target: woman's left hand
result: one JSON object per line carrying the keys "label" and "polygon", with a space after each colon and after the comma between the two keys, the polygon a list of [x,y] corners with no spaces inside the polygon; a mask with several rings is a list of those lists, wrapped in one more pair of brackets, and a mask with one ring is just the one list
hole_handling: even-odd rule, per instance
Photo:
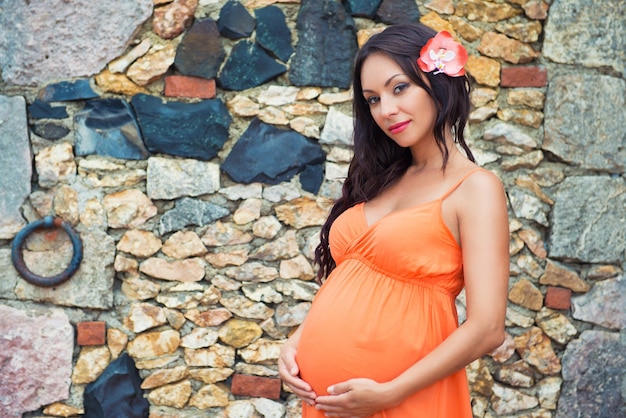
{"label": "woman's left hand", "polygon": [[388,383],[379,383],[373,380],[364,378],[353,379],[333,385],[328,388],[329,395],[319,396],[315,399],[316,409],[324,411],[326,416],[333,417],[367,417],[377,412],[394,406],[400,403],[400,400],[396,400]]}

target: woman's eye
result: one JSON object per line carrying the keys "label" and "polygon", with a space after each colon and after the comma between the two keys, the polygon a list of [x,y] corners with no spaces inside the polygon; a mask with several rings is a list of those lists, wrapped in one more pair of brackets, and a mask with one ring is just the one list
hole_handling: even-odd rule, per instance
{"label": "woman's eye", "polygon": [[400,93],[410,86],[409,85],[408,83],[403,83],[396,85],[394,88],[394,93],[396,94]]}
{"label": "woman's eye", "polygon": [[371,97],[366,98],[366,101],[370,106],[375,104],[378,103],[379,99],[379,98],[375,96],[371,96]]}

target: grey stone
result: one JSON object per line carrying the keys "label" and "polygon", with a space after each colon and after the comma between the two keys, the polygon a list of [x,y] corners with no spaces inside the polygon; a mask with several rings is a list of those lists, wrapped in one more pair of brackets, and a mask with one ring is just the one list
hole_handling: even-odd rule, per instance
{"label": "grey stone", "polygon": [[561,159],[584,168],[614,173],[623,173],[626,168],[626,132],[623,128],[624,110],[626,106],[626,81],[608,76],[576,75],[554,77],[549,84],[545,109],[545,134],[543,149],[551,152]]}
{"label": "grey stone", "polygon": [[541,225],[548,226],[549,223],[547,218],[548,206],[536,197],[519,188],[513,187],[508,192],[512,208],[517,217],[535,221],[536,222]]}
{"label": "grey stone", "polygon": [[581,65],[589,67],[602,67],[609,66],[626,76],[626,3],[622,0],[605,0],[601,3],[591,0],[556,0],[550,5],[549,16],[544,29],[544,37],[543,54],[549,59],[559,63]]}
{"label": "grey stone", "polygon": [[566,260],[575,260],[591,263],[607,263],[622,262],[626,251],[626,219],[623,214],[626,206],[626,185],[624,180],[620,178],[611,178],[607,176],[578,176],[566,178],[561,184],[556,195],[552,216],[552,225],[548,239],[549,257]]}
{"label": "grey stone", "polygon": [[346,10],[342,3],[335,0],[303,0],[298,15],[296,25],[298,33],[298,41],[295,54],[291,59],[289,73],[289,78],[291,83],[298,86],[311,86],[349,88],[351,80],[351,71],[353,60],[357,50],[356,29],[355,22]]}
{"label": "grey stone", "polygon": [[610,418],[626,416],[626,402],[622,389],[624,374],[626,367],[626,348],[620,341],[619,333],[613,333],[602,331],[589,330],[583,332],[580,338],[569,343],[562,358],[563,372],[563,384],[555,418],[587,417]]}
{"label": "grey stone", "polygon": [[186,196],[197,196],[215,192],[220,189],[219,167],[217,164],[193,159],[178,159],[170,158],[152,157],[148,160],[147,179],[147,194],[152,199],[166,199],[170,200]]}
{"label": "grey stone", "polygon": [[327,144],[353,146],[353,141],[352,135],[353,133],[353,122],[352,117],[343,113],[334,107],[331,107],[328,112],[320,138],[320,144]]}
{"label": "grey stone", "polygon": [[143,143],[142,137],[131,107],[125,100],[115,99],[88,100],[83,109],[74,116],[76,133],[75,154],[80,157],[93,154],[123,159],[146,159],[149,154]]}
{"label": "grey stone", "polygon": [[2,381],[0,388],[0,416],[4,418],[21,418],[23,413],[36,410],[42,406],[67,399],[69,395],[74,340],[73,329],[67,316],[60,309],[55,309],[45,316],[23,311],[0,304],[0,374]]}
{"label": "grey stone", "polygon": [[[83,242],[84,256],[78,271],[66,282],[56,287],[48,288],[37,287],[24,280],[19,280],[15,289],[15,293],[18,299],[52,303],[57,305],[99,309],[110,309],[113,304],[113,291],[114,271],[113,266],[115,251],[115,241],[103,231],[96,229],[88,229],[80,226],[76,228]],[[60,257],[55,250],[43,253],[36,253],[32,255],[33,263],[38,266],[37,274],[46,276],[45,270],[55,268],[54,261]],[[44,275],[38,271],[43,270]]]}
{"label": "grey stone", "polygon": [[230,214],[228,209],[202,200],[189,198],[182,198],[177,201],[175,208],[167,212],[160,218],[159,231],[162,235],[172,231],[181,230],[187,226],[202,226],[210,223]]}
{"label": "grey stone", "polygon": [[27,85],[34,85],[51,80],[93,75],[101,71],[108,62],[124,53],[134,34],[145,20],[152,16],[153,0],[115,0],[95,3],[91,0],[78,0],[70,2],[63,0],[42,0],[37,2],[20,1],[11,3],[10,7],[4,5],[0,18],[0,64],[3,79],[9,83]]}
{"label": "grey stone", "polygon": [[579,296],[572,297],[572,317],[584,321],[589,322],[603,326],[607,328],[617,330],[626,328],[626,278],[622,277],[615,279],[609,279],[596,283],[589,292]]}
{"label": "grey stone", "polygon": [[0,188],[2,192],[0,196],[0,239],[8,239],[14,237],[26,223],[20,212],[20,207],[31,192],[32,162],[33,157],[30,146],[28,134],[26,111],[26,102],[22,96],[0,96],[0,151]]}

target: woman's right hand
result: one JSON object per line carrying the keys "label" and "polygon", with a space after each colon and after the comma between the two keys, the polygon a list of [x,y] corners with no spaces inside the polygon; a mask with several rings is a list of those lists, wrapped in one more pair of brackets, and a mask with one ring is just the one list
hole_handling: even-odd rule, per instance
{"label": "woman's right hand", "polygon": [[296,360],[296,348],[287,343],[281,348],[281,352],[278,361],[278,369],[280,377],[287,387],[301,399],[310,405],[315,405],[315,401],[316,395],[309,384],[300,378],[299,374],[300,372]]}

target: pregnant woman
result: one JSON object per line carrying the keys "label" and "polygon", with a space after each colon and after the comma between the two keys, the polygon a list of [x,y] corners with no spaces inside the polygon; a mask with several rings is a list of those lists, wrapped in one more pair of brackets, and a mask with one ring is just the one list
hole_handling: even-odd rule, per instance
{"label": "pregnant woman", "polygon": [[[469,112],[469,83],[463,67],[467,58],[467,51],[446,32],[437,33],[420,24],[394,25],[371,37],[357,54],[353,78],[354,154],[341,196],[335,203],[321,232],[321,242],[316,251],[319,278],[323,283],[302,326],[286,341],[279,359],[279,371],[284,383],[303,400],[303,417],[471,418],[470,396],[464,368],[469,363],[499,346],[503,340],[509,269],[507,203],[502,183],[494,174],[476,165],[463,136]],[[465,287],[468,317],[459,327],[454,299]]]}

